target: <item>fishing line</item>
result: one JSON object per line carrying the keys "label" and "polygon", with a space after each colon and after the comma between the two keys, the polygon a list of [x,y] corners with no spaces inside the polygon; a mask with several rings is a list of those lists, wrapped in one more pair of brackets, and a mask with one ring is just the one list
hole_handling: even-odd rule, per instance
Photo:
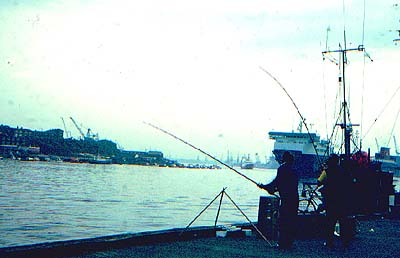
{"label": "fishing line", "polygon": [[182,139],[175,135],[161,128],[150,123],[144,122],[143,123],[152,127],[170,136],[195,149],[199,151],[205,155],[216,161],[226,167],[235,172],[246,179],[255,184],[258,186],[259,185],[257,182],[243,174],[238,171],[232,167],[218,159],[199,148]]}

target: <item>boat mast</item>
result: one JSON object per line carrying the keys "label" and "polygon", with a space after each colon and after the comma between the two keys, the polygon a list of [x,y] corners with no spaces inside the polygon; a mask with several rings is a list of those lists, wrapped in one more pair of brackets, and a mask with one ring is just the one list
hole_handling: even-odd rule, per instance
{"label": "boat mast", "polygon": [[352,129],[351,125],[347,126],[347,107],[346,94],[345,75],[345,71],[346,55],[346,51],[342,52],[342,75],[343,95],[343,122],[342,129],[344,129],[344,133],[345,145],[344,143],[345,149],[345,156],[347,160],[350,156],[350,138]]}
{"label": "boat mast", "polygon": [[346,159],[349,159],[350,155],[351,139],[352,128],[353,126],[357,126],[357,124],[348,124],[347,121],[347,104],[346,95],[345,72],[345,65],[347,60],[346,58],[347,52],[354,51],[360,51],[364,52],[365,50],[364,46],[359,44],[358,48],[353,48],[345,49],[347,48],[342,49],[341,47],[337,50],[333,50],[323,51],[322,53],[324,57],[327,54],[335,53],[339,53],[341,55],[339,67],[341,63],[341,73],[339,76],[339,83],[342,83],[343,89],[343,100],[342,104],[343,112],[343,123],[341,124],[336,124],[341,126],[342,130],[344,130],[344,139],[345,155]]}

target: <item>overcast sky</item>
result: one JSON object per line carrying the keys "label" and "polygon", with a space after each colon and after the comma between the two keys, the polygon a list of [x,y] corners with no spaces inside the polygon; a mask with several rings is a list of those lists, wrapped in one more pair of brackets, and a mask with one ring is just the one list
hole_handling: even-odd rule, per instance
{"label": "overcast sky", "polygon": [[[170,158],[203,156],[189,147],[146,125],[142,121],[155,124],[218,157],[226,157],[228,151],[233,155],[259,153],[260,157],[270,156],[273,142],[267,139],[270,130],[289,131],[296,129],[300,119],[293,105],[282,90],[260,67],[266,69],[278,79],[293,98],[309,125],[323,137],[331,132],[334,119],[338,69],[334,63],[323,59],[321,52],[327,48],[334,50],[343,45],[343,31],[345,27],[348,49],[364,44],[372,62],[360,52],[348,53],[347,81],[352,111],[352,122],[363,124],[358,129],[362,135],[378,119],[364,139],[364,146],[376,151],[375,137],[382,146],[388,143],[400,105],[400,93],[394,97],[383,113],[379,115],[400,85],[398,70],[400,59],[400,47],[392,40],[399,38],[400,12],[398,0],[372,1],[365,0],[345,1],[242,1],[235,0],[171,1],[73,0],[66,1],[46,0],[2,0],[0,6],[0,123],[38,130],[57,128],[64,129],[61,118],[65,119],[68,131],[76,138],[80,135],[68,117],[72,117],[85,129],[90,128],[102,138],[111,139],[127,150],[160,150]],[[396,125],[394,133],[400,140],[400,125]],[[331,58],[340,58],[335,54]]]}

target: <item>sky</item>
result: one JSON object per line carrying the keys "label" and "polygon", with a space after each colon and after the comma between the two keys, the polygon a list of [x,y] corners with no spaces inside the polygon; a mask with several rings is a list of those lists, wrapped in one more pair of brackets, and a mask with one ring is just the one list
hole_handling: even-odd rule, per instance
{"label": "sky", "polygon": [[400,37],[400,2],[396,0],[374,1],[362,0],[346,1],[262,1],[216,0],[193,1],[173,0],[169,1],[77,0],[61,1],[51,0],[2,0],[0,4],[0,124],[39,130],[57,128],[64,129],[61,117],[74,138],[79,138],[79,133],[69,118],[74,118],[85,132],[89,128],[103,139],[110,139],[126,150],[160,150],[169,158],[203,158],[203,154],[142,122],[152,123],[172,133],[214,156],[225,159],[228,151],[233,157],[258,153],[262,161],[271,154],[273,143],[268,137],[268,131],[295,131],[301,119],[290,100],[277,83],[259,68],[267,70],[283,85],[298,107],[307,124],[323,138],[331,134],[337,112],[338,66],[330,60],[339,60],[338,54],[332,54],[323,60],[322,50],[335,50],[344,45],[344,30],[347,48],[356,48],[363,43],[372,61],[361,52],[349,52],[346,70],[346,82],[353,123],[362,124],[354,130],[363,137],[363,147],[370,147],[373,154],[377,149],[376,140],[381,146],[390,145],[393,149],[392,133],[400,138],[400,125],[396,125],[400,96],[396,91],[400,85],[397,75],[400,57],[400,47],[393,40]]}

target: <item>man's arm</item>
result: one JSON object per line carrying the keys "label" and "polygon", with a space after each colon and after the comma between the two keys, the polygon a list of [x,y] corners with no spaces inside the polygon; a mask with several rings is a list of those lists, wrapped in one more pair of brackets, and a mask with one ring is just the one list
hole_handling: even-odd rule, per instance
{"label": "man's arm", "polygon": [[274,194],[277,190],[278,181],[280,177],[280,169],[278,169],[277,175],[273,181],[268,184],[257,184],[258,186],[259,187],[265,190],[270,194]]}
{"label": "man's arm", "polygon": [[274,184],[272,184],[274,182],[272,182],[269,184],[257,184],[258,187],[265,190],[270,194],[274,194],[276,192],[276,188],[275,188]]}
{"label": "man's arm", "polygon": [[323,170],[318,179],[317,178],[318,186],[320,186],[326,183],[327,177],[327,175],[326,170]]}

